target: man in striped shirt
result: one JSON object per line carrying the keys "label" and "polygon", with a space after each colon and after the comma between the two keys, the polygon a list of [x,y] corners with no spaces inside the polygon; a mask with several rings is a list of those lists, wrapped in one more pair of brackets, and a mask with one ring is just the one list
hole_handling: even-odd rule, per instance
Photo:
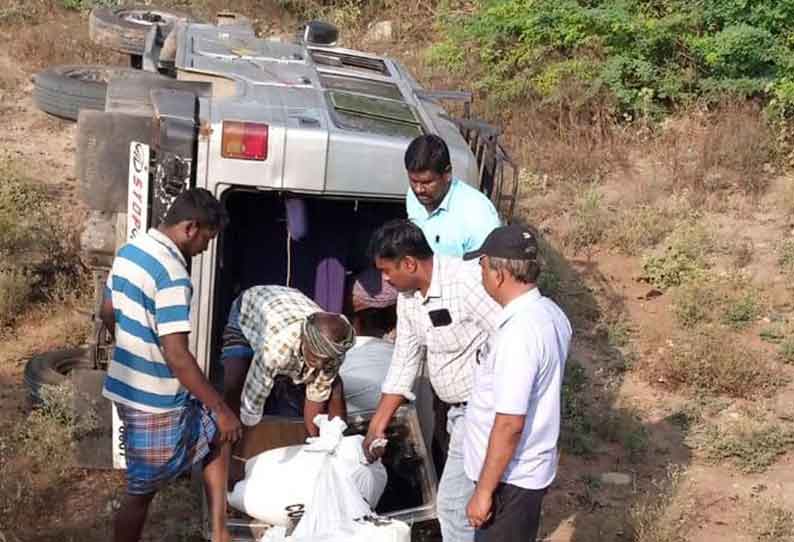
{"label": "man in striped shirt", "polygon": [[230,445],[241,436],[240,422],[205,377],[188,347],[192,288],[186,260],[203,252],[228,220],[225,210],[209,191],[191,188],[178,196],[159,227],[137,237],[119,250],[109,275],[100,317],[114,334],[115,347],[102,394],[114,402],[124,427],[127,468],[127,495],[114,521],[114,542],[139,541],[151,500],[160,488],[198,463],[202,465],[212,521],[213,542],[232,540],[226,528],[226,502],[225,493]]}

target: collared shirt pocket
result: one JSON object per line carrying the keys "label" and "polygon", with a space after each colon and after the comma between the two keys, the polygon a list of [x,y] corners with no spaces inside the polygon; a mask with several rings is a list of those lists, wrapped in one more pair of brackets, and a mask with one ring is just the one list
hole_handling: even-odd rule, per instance
{"label": "collared shirt pocket", "polygon": [[456,326],[453,318],[453,324],[439,327],[429,327],[426,331],[426,340],[428,353],[433,354],[439,354],[447,356],[462,354],[472,343],[479,333],[479,329],[471,323],[463,322],[458,322]]}

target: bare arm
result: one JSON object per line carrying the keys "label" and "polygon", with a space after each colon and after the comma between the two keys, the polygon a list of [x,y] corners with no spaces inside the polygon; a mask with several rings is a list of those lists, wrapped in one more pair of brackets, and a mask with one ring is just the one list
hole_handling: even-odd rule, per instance
{"label": "bare arm", "polygon": [[218,418],[218,424],[221,434],[221,440],[233,442],[240,438],[241,432],[240,422],[231,410],[222,399],[221,395],[217,392],[203,374],[188,347],[188,333],[174,333],[160,337],[166,363],[180,383],[194,396],[211,410]]}
{"label": "bare arm", "polygon": [[472,526],[479,528],[491,515],[493,493],[500,482],[503,475],[515,452],[523,432],[526,415],[511,415],[497,413],[493,427],[490,434],[488,448],[475,492],[467,507],[467,515]]}
{"label": "bare arm", "polygon": [[331,396],[328,403],[329,417],[331,418],[338,417],[347,422],[347,412],[346,403],[344,397],[344,387],[342,377],[337,374],[332,390]]}
{"label": "bare arm", "polygon": [[314,418],[319,414],[326,412],[326,403],[313,401],[306,399],[304,403],[304,424],[308,437],[315,437],[319,435],[319,429],[314,423]]}
{"label": "bare arm", "polygon": [[115,338],[115,316],[111,298],[106,295],[100,308],[100,318],[110,335]]}
{"label": "bare arm", "polygon": [[390,421],[397,410],[405,400],[404,396],[395,394],[382,394],[377,409],[370,422],[366,438],[363,444],[365,454],[370,461],[376,460],[377,456],[370,453],[369,447],[374,440],[384,437],[386,429]]}

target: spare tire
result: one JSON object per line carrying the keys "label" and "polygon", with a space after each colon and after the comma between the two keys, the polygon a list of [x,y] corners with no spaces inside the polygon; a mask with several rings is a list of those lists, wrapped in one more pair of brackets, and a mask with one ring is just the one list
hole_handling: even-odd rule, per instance
{"label": "spare tire", "polygon": [[104,111],[108,81],[112,78],[161,78],[165,76],[131,68],[99,65],[64,65],[50,68],[34,75],[33,101],[38,108],[53,115],[70,120],[77,120],[79,111],[84,109]]}
{"label": "spare tire", "polygon": [[128,6],[112,8],[100,7],[92,9],[89,19],[89,34],[92,41],[98,45],[120,52],[132,55],[142,55],[144,51],[145,37],[152,25],[160,25],[166,29],[166,33],[177,21],[197,21],[189,13],[147,6]]}
{"label": "spare tire", "polygon": [[70,372],[76,369],[91,369],[95,368],[89,357],[88,347],[81,347],[54,351],[38,355],[31,358],[26,365],[24,372],[24,380],[28,390],[28,394],[33,404],[39,404],[42,400],[42,387],[51,385],[55,386],[65,383]]}

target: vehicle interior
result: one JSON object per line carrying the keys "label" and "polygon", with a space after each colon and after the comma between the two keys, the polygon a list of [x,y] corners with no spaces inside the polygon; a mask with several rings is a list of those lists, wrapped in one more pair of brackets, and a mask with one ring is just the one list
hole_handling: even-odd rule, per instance
{"label": "vehicle interior", "polygon": [[[371,265],[367,252],[369,239],[374,230],[388,220],[405,216],[403,200],[370,200],[321,197],[232,187],[222,197],[232,221],[219,237],[214,307],[211,378],[216,385],[222,385],[222,369],[218,362],[222,333],[230,306],[240,292],[253,285],[276,284],[295,287],[313,299],[326,311],[345,312],[345,285],[348,278]],[[375,511],[387,515],[421,509],[431,509],[435,491],[435,474],[428,456],[416,413],[410,406],[392,422],[388,430],[390,443],[383,461],[389,475],[389,483]],[[256,428],[257,436],[246,443],[245,458],[276,447],[303,443],[305,436],[301,420],[270,417]],[[230,526],[241,539],[251,539],[267,527],[239,512],[231,511]],[[351,416],[348,434],[365,434],[370,414]]]}

